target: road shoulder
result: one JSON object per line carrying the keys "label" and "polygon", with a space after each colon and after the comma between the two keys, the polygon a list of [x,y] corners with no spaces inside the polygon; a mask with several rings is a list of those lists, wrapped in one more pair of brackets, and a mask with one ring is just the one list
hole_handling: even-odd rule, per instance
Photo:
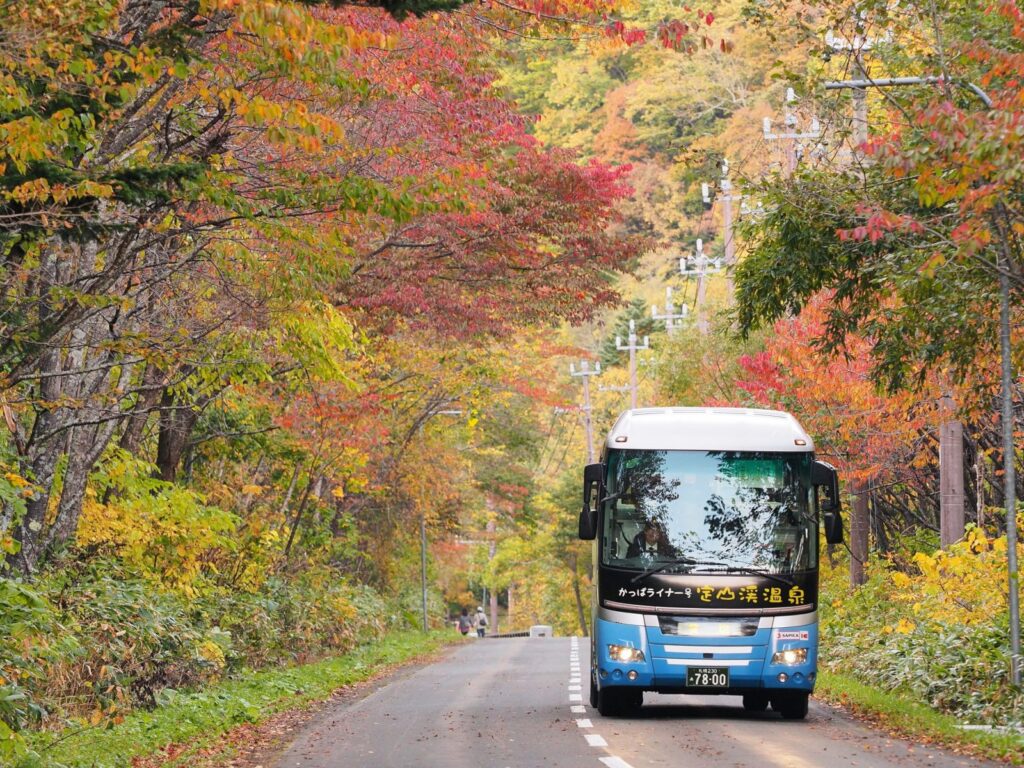
{"label": "road shoulder", "polygon": [[340,708],[347,707],[371,695],[376,691],[446,657],[462,644],[456,642],[400,662],[378,666],[368,678],[356,683],[341,686],[325,698],[312,700],[297,700],[295,707],[288,707],[253,723],[243,723],[233,727],[198,749],[188,744],[172,744],[152,755],[134,760],[131,768],[169,768],[186,765],[196,768],[264,768],[273,764],[295,739],[321,717],[326,716]]}

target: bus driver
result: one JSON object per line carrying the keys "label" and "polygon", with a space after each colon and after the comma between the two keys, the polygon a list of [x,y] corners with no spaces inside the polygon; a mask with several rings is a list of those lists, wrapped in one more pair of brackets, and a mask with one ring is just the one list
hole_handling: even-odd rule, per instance
{"label": "bus driver", "polygon": [[642,531],[641,530],[629,545],[626,556],[628,558],[638,557],[642,555],[653,556],[676,557],[676,552],[670,543],[663,527],[657,520],[647,520]]}

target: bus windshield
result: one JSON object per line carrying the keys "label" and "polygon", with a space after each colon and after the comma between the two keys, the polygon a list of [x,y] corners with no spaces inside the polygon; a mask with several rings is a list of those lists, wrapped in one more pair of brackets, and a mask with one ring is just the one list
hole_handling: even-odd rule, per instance
{"label": "bus windshield", "polygon": [[620,568],[644,571],[654,568],[667,573],[713,572],[728,569],[749,569],[771,574],[791,573],[817,568],[817,528],[810,477],[812,457],[809,453],[781,453],[709,451],[609,450],[606,495],[603,508],[602,563]]}

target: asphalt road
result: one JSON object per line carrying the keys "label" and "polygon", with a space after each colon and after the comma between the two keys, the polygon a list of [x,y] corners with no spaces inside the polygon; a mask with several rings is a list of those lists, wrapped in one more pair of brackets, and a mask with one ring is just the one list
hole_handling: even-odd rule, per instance
{"label": "asphalt road", "polygon": [[365,698],[325,710],[303,730],[294,743],[280,755],[273,768],[583,768],[645,768],[649,766],[720,766],[732,768],[841,768],[997,766],[939,750],[898,740],[872,730],[813,700],[806,721],[783,721],[776,713],[745,713],[738,697],[646,695],[644,706],[635,717],[603,719],[587,702],[588,641],[568,638],[516,638],[470,641],[440,662],[397,676]]}

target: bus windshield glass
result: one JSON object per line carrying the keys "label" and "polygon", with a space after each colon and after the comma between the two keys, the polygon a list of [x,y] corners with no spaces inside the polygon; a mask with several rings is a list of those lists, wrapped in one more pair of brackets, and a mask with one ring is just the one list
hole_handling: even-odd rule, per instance
{"label": "bus windshield glass", "polygon": [[810,478],[811,458],[810,453],[783,453],[706,451],[609,450],[608,468],[601,547],[603,564],[642,572],[655,568],[666,573],[722,572],[731,569],[749,569],[771,574],[792,573],[817,568],[817,529]]}

